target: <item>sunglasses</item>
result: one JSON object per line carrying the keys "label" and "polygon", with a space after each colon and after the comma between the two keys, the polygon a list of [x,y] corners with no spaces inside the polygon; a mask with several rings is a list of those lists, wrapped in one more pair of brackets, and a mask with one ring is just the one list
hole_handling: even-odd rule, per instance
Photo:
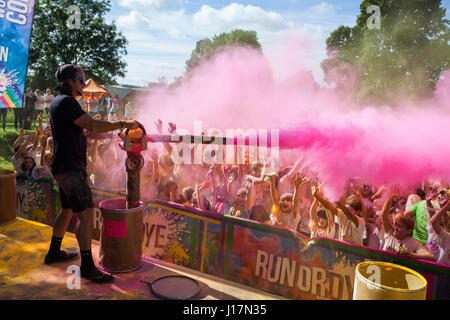
{"label": "sunglasses", "polygon": [[76,81],[76,80],[80,81],[82,85],[85,85],[86,83],[85,79],[81,78],[73,78],[72,80]]}

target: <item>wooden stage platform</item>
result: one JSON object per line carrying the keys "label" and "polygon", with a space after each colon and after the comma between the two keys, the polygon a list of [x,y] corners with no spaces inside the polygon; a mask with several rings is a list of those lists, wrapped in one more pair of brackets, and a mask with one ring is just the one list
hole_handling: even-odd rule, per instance
{"label": "wooden stage platform", "polygon": [[[143,266],[137,270],[129,273],[115,274],[116,280],[110,284],[97,284],[82,278],[80,289],[69,289],[67,285],[68,280],[71,274],[66,272],[70,265],[80,265],[80,258],[64,263],[59,263],[49,266],[43,263],[51,238],[52,230],[51,226],[20,218],[18,218],[13,222],[0,226],[0,300],[161,300],[151,293],[147,284],[140,280],[152,280],[162,276],[175,274],[188,276],[200,282],[201,291],[191,300],[287,300],[283,297],[274,295],[186,268],[175,265],[149,257],[143,256]],[[63,241],[62,248],[71,251],[78,251],[75,234],[67,233]],[[99,242],[93,241],[92,249],[95,262],[98,258]]]}

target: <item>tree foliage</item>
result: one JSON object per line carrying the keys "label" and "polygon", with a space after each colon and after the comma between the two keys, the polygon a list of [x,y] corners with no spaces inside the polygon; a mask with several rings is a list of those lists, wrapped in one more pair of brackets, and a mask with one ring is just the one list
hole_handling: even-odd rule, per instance
{"label": "tree foliage", "polygon": [[249,30],[247,31],[239,29],[235,29],[229,33],[224,33],[214,36],[212,40],[207,38],[197,41],[195,49],[192,51],[190,59],[186,61],[186,70],[189,74],[195,67],[199,65],[204,61],[210,59],[213,55],[222,50],[226,50],[238,46],[250,47],[261,51],[261,46],[258,40],[256,31]]}
{"label": "tree foliage", "polygon": [[[55,72],[60,65],[71,63],[82,66],[87,78],[91,78],[100,83],[108,83],[115,84],[116,77],[125,77],[127,63],[122,59],[127,53],[127,40],[117,29],[114,21],[109,24],[105,21],[105,16],[110,10],[110,0],[41,0],[36,1],[32,35],[30,45],[29,64],[27,84],[34,88],[51,88],[55,86]],[[70,15],[67,8],[72,5],[79,6],[81,13],[81,23],[79,29],[71,29],[67,27],[66,23]]]}
{"label": "tree foliage", "polygon": [[[442,72],[449,68],[450,60],[450,42],[449,20],[445,19],[446,9],[441,7],[441,0],[364,0],[360,6],[361,12],[357,19],[356,25],[352,27],[341,26],[330,34],[326,42],[329,57],[321,63],[327,80],[334,81],[338,86],[343,84],[335,81],[337,77],[326,77],[342,70],[348,73],[348,69],[340,67],[344,64],[351,65],[358,79],[357,88],[360,98],[369,98],[373,101],[385,102],[393,96],[400,95],[412,98],[421,98],[431,93]],[[367,22],[372,13],[366,13],[369,5],[378,5],[381,10],[381,29],[368,29]],[[347,74],[339,79],[344,82],[348,79]]]}

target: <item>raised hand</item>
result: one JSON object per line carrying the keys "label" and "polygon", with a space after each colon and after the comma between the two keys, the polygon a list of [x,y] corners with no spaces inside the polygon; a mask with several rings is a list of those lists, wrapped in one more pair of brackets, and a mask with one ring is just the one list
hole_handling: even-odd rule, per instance
{"label": "raised hand", "polygon": [[162,128],[163,124],[161,119],[157,119],[159,120],[155,121],[155,125],[158,133],[162,134]]}
{"label": "raised hand", "polygon": [[173,134],[176,130],[176,125],[174,123],[170,122],[168,123],[169,127],[168,130],[170,134]]}
{"label": "raised hand", "polygon": [[296,188],[298,188],[303,185],[303,184],[307,182],[308,179],[307,178],[305,174],[301,173],[297,174],[296,175],[294,178],[294,184]]}
{"label": "raised hand", "polygon": [[432,190],[429,191],[426,195],[426,200],[427,202],[432,200],[436,198],[438,195],[438,191],[432,189]]}
{"label": "raised hand", "polygon": [[400,193],[400,186],[396,184],[392,186],[390,190],[390,196],[393,197],[398,197],[398,196]]}
{"label": "raised hand", "polygon": [[311,190],[312,194],[315,198],[316,196],[320,197],[323,197],[323,194],[321,189],[322,185],[323,184],[319,184],[318,181],[313,181],[311,185]]}

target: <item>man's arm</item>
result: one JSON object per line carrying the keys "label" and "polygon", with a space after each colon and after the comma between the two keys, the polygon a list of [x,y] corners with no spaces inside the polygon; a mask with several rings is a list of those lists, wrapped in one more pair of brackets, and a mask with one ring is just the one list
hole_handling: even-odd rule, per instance
{"label": "man's arm", "polygon": [[275,183],[275,175],[270,175],[270,188],[272,200],[274,206],[276,210],[274,211],[278,213],[279,211],[279,203],[278,194]]}
{"label": "man's arm", "polygon": [[17,139],[15,141],[13,145],[13,149],[17,148],[16,147],[20,145],[20,141],[21,142],[25,135],[24,133],[24,129],[20,129],[19,135]]}
{"label": "man's arm", "polygon": [[393,228],[389,220],[389,216],[388,215],[392,205],[393,199],[395,196],[395,191],[391,189],[390,193],[383,206],[381,215],[384,232],[388,234],[392,232]]}
{"label": "man's arm", "polygon": [[430,222],[430,223],[432,226],[437,235],[439,235],[441,231],[441,222],[443,214],[445,214],[450,207],[450,200],[447,199],[446,203],[445,203],[439,211],[431,217]]}
{"label": "man's arm", "polygon": [[356,228],[357,227],[359,226],[359,222],[357,218],[353,215],[345,205],[345,204],[341,198],[338,202],[336,202],[337,207],[341,210],[350,221],[355,224]]}
{"label": "man's arm", "polygon": [[338,214],[338,211],[335,205],[334,205],[324,197],[323,196],[320,189],[318,187],[315,192],[313,194],[314,198],[318,200],[320,204],[326,208],[327,209],[335,216]]}
{"label": "man's arm", "polygon": [[305,175],[300,173],[301,174],[296,175],[293,182],[295,187],[294,191],[293,200],[293,207],[294,219],[297,217],[298,211],[300,204],[300,190],[305,183],[306,183],[307,179]]}
{"label": "man's arm", "polygon": [[103,133],[120,129],[124,128],[133,129],[139,128],[136,121],[112,121],[94,120],[89,114],[85,113],[73,122],[80,127],[88,130],[94,132],[99,132]]}

